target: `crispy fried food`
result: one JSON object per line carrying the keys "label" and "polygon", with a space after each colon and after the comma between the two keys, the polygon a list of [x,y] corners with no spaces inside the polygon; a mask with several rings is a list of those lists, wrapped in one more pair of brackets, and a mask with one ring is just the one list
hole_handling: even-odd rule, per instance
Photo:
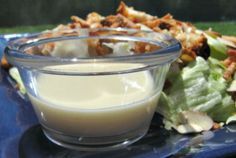
{"label": "crispy fried food", "polygon": [[224,60],[223,63],[226,67],[226,71],[225,69],[224,75],[223,75],[226,80],[230,80],[232,79],[234,74],[236,71],[236,50],[234,49],[229,49],[227,53],[229,57]]}
{"label": "crispy fried food", "polygon": [[142,42],[135,42],[134,49],[133,51],[138,54],[140,54],[144,52],[146,52],[146,53],[154,51],[159,49],[161,48],[155,45],[149,44]]}
{"label": "crispy fried food", "polygon": [[215,130],[222,128],[222,125],[219,123],[214,122],[212,129]]}
{"label": "crispy fried food", "polygon": [[61,24],[59,25],[51,31],[47,32],[43,32],[45,33],[42,35],[40,36],[44,38],[48,38],[64,35],[74,35],[78,34],[77,28],[81,28],[81,25],[78,23],[71,23],[67,25],[63,25]]}
{"label": "crispy fried food", "polygon": [[126,4],[125,3],[121,1],[121,2],[117,10],[117,13],[122,15],[126,17],[132,21],[136,23],[141,23],[147,21],[153,20],[157,18],[158,17],[152,16],[144,12],[134,10],[133,7],[130,7],[126,6]]}
{"label": "crispy fried food", "polygon": [[105,27],[115,28],[119,27],[130,28],[136,29],[140,29],[140,27],[141,26],[137,25],[127,18],[120,14],[116,14],[118,15],[112,15],[108,16],[103,20],[101,22],[102,26]]}
{"label": "crispy fried food", "polygon": [[108,46],[107,48],[104,44],[103,46],[103,41],[101,40],[95,39],[97,40],[93,39],[89,39],[91,40],[87,40],[88,44],[89,51],[88,51],[91,57],[92,56],[103,56],[111,53],[112,51]]}
{"label": "crispy fried food", "polygon": [[236,46],[236,37],[232,36],[227,36],[223,35],[222,37],[223,39],[233,42]]}
{"label": "crispy fried food", "polygon": [[[176,36],[176,40],[177,39],[181,42],[182,46],[182,53],[180,58],[185,62],[189,62],[195,60],[196,56],[201,56],[205,58],[206,59],[208,58],[210,54],[210,50],[208,45],[207,43],[207,39],[202,35],[197,34],[193,33],[180,33]],[[192,60],[187,59],[186,61],[184,57],[189,56],[187,57],[192,58]]]}
{"label": "crispy fried food", "polygon": [[[195,60],[196,56],[201,56],[207,59],[210,53],[210,50],[207,41],[206,37],[202,34],[200,34],[197,30],[192,24],[174,19],[171,14],[167,14],[164,16],[159,18],[155,16],[150,15],[144,12],[135,10],[133,7],[129,7],[123,2],[121,2],[117,10],[117,14],[104,17],[99,14],[95,12],[88,14],[85,20],[76,16],[71,16],[72,22],[66,25],[60,25],[53,29],[53,32],[47,34],[42,37],[43,38],[53,37],[61,35],[79,35],[78,28],[97,28],[106,27],[113,28],[120,27],[137,29],[141,29],[142,25],[154,31],[162,33],[167,33],[171,35],[180,41],[182,45],[182,54],[180,58],[184,64]],[[43,55],[50,55],[54,48],[54,44],[47,44],[33,51],[39,52]],[[144,52],[140,50],[153,49],[146,46],[139,45],[141,46],[136,46],[135,51],[137,53]],[[236,39],[235,37],[227,36],[222,36],[222,38],[235,43]],[[100,51],[105,50],[105,53],[109,51],[104,48],[100,49],[100,45],[96,43],[96,46]],[[95,51],[100,53],[101,55],[102,53],[98,51]]]}
{"label": "crispy fried food", "polygon": [[72,24],[81,24],[79,25],[83,28],[88,28],[91,26],[87,23],[88,22],[76,16],[71,16]]}
{"label": "crispy fried food", "polygon": [[168,33],[170,34],[180,41],[182,45],[182,54],[180,58],[185,62],[187,63],[194,60],[198,54],[198,56],[201,56],[205,58],[205,59],[208,58],[209,54],[210,54],[210,50],[207,44],[207,40],[205,36],[200,34],[196,32],[196,29],[192,24],[175,20],[171,14],[167,14],[164,16],[160,18],[154,17],[147,14],[143,12],[137,11],[130,7],[127,7],[122,1],[117,11],[119,13],[126,17],[135,23],[138,22],[148,27],[157,32]]}
{"label": "crispy fried food", "polygon": [[105,17],[104,17],[99,14],[95,12],[91,12],[93,13],[89,13],[87,16],[86,21],[90,26],[90,28],[101,28],[102,27],[101,22],[101,21],[105,19]]}
{"label": "crispy fried food", "polygon": [[234,72],[235,74],[236,68],[236,62],[232,62],[227,68],[223,75],[226,80],[231,80],[233,76]]}
{"label": "crispy fried food", "polygon": [[[55,43],[47,43],[49,44],[45,44],[41,51],[43,55],[47,56],[50,55],[50,54],[53,50],[55,46]],[[34,46],[34,48],[35,48],[35,47]],[[37,47],[36,46],[36,48],[37,48]]]}
{"label": "crispy fried food", "polygon": [[171,15],[169,14],[165,15],[165,16],[161,18],[157,18],[153,20],[151,20],[145,21],[142,23],[150,28],[154,29],[157,28],[161,30],[167,29],[165,30],[170,30],[171,27],[175,25],[175,24]]}
{"label": "crispy fried food", "polygon": [[1,60],[1,67],[6,68],[4,69],[9,69],[11,66],[8,62],[5,56],[6,55],[4,55]]}

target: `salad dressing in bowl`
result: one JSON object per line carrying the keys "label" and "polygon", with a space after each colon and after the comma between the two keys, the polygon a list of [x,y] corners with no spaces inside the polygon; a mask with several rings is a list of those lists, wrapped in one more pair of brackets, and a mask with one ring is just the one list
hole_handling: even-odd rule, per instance
{"label": "salad dressing in bowl", "polygon": [[[64,133],[74,135],[78,134],[82,136],[112,136],[121,134],[138,129],[145,129],[149,124],[156,107],[159,94],[154,93],[154,82],[149,71],[142,71],[133,73],[99,76],[63,76],[43,74],[38,76],[35,83],[36,89],[38,89],[38,98],[29,95],[42,124],[48,128],[50,127]],[[76,69],[84,69],[82,71],[91,69],[91,65],[86,64],[81,66],[76,66]],[[133,64],[118,64],[118,68],[133,66]],[[104,67],[109,70],[109,65],[103,64],[101,67],[97,66],[93,69],[99,69]],[[112,70],[116,67],[113,65]]]}
{"label": "salad dressing in bowl", "polygon": [[170,64],[179,56],[181,47],[180,43],[170,36],[149,31],[134,30],[128,29],[110,29],[102,28],[100,29],[86,29],[86,35],[81,34],[82,30],[72,30],[71,34],[48,32],[12,41],[7,48],[5,53],[8,61],[17,67],[21,76],[28,95],[32,103],[41,125],[46,136],[53,142],[59,145],[69,148],[90,151],[107,150],[121,148],[133,143],[142,138],[147,132],[157,105],[158,99],[163,87],[166,75],[168,71]]}

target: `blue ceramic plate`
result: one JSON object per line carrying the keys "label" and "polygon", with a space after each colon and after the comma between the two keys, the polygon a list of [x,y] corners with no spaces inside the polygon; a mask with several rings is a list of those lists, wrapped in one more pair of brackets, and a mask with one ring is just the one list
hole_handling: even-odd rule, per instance
{"label": "blue ceramic plate", "polygon": [[[205,157],[210,158],[236,156],[236,124],[227,126],[219,130],[204,132],[200,134],[188,135],[181,135],[173,131],[166,131],[161,124],[161,117],[156,114],[153,119],[150,129],[147,135],[139,141],[125,149],[106,152],[82,152],[69,150],[56,145],[47,140],[42,132],[30,103],[19,95],[18,91],[14,87],[14,83],[8,75],[7,70],[0,68],[0,158],[15,158],[19,157],[34,158],[51,158],[58,157],[56,158],[74,157],[79,158],[102,157],[109,158],[113,157],[117,158],[121,157],[124,158],[128,157],[137,158],[168,157],[195,157],[200,158]],[[2,56],[3,50],[9,40],[28,35],[26,34],[12,34],[10,35],[0,35],[0,57]]]}

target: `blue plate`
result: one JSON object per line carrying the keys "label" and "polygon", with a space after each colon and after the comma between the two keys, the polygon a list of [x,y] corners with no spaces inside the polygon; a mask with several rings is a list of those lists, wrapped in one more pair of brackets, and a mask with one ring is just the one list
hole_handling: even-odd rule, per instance
{"label": "blue plate", "polygon": [[[108,158],[113,157],[119,158],[120,157],[124,158],[128,157],[137,158],[168,157],[193,157],[200,158],[204,157],[209,158],[236,156],[236,124],[227,126],[219,130],[204,132],[200,134],[185,135],[181,135],[173,131],[168,131],[163,128],[161,118],[157,113],[154,117],[148,134],[138,142],[124,149],[106,152],[82,152],[70,150],[60,147],[48,141],[43,134],[35,114],[30,103],[19,95],[17,91],[14,87],[14,83],[8,75],[7,71],[1,68],[0,69],[0,158],[15,158],[19,157],[34,158],[51,158],[57,157],[61,158],[68,157],[75,157],[79,158],[102,157]],[[27,34],[13,34],[9,35],[0,35],[0,58],[7,43],[7,42],[13,39],[29,35]]]}

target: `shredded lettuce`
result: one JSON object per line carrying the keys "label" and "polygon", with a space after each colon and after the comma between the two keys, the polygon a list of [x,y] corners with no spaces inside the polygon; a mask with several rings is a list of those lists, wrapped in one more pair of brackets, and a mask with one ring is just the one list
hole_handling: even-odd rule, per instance
{"label": "shredded lettuce", "polygon": [[210,48],[211,53],[211,57],[215,58],[219,60],[223,60],[223,59],[227,58],[227,53],[226,55],[227,50],[227,46],[222,42],[216,38],[206,33],[204,33],[205,37],[207,38],[207,42]]}
{"label": "shredded lettuce", "polygon": [[12,67],[9,71],[10,76],[16,81],[19,87],[19,89],[22,94],[26,94],[26,90],[22,80],[19,73],[17,68],[16,67]]}
{"label": "shredded lettuce", "polygon": [[230,85],[228,89],[226,90],[229,92],[236,92],[236,74],[235,72],[233,79],[233,80]]}
{"label": "shredded lettuce", "polygon": [[180,73],[177,73],[170,71],[167,80],[171,82],[170,88],[164,89],[160,99],[159,104],[156,111],[163,115],[169,129],[171,124],[173,128],[180,125],[184,123],[181,122],[180,115],[183,111],[190,111],[201,112],[205,113],[212,118],[215,122],[226,122],[228,118],[232,117],[236,111],[236,108],[234,102],[229,94],[227,94],[227,90],[229,83],[223,77],[223,72],[226,68],[218,60],[211,57],[206,61],[201,57],[197,57],[195,61],[191,63],[180,71]]}

